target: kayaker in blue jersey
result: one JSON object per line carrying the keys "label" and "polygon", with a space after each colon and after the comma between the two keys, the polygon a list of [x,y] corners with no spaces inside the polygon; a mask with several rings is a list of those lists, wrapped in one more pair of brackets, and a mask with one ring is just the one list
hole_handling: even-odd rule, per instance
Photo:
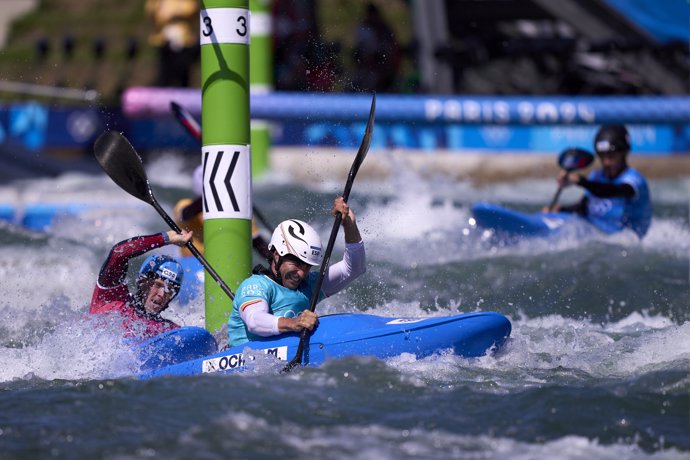
{"label": "kayaker in blue jersey", "polygon": [[594,145],[595,151],[603,168],[592,171],[587,178],[578,173],[562,171],[558,180],[560,186],[578,185],[586,190],[581,202],[568,206],[554,206],[550,212],[575,212],[581,215],[603,232],[611,234],[627,228],[632,230],[641,238],[645,236],[651,224],[652,210],[648,185],[642,174],[627,164],[627,157],[631,149],[630,136],[625,126],[616,124],[602,126],[596,134]]}
{"label": "kayaker in blue jersey", "polygon": [[[230,346],[236,346],[261,337],[272,336],[287,332],[298,332],[304,329],[312,330],[318,323],[318,316],[308,308],[319,272],[310,272],[311,268],[320,265],[323,259],[323,249],[320,237],[312,227],[299,220],[291,219],[280,223],[273,233],[269,246],[270,253],[268,269],[260,265],[254,269],[254,274],[242,282],[238,288],[228,323],[228,341]],[[337,197],[332,210],[333,215],[341,214],[346,246],[343,259],[326,270],[319,299],[333,295],[346,287],[366,270],[365,249],[356,221],[355,213],[341,197]]]}

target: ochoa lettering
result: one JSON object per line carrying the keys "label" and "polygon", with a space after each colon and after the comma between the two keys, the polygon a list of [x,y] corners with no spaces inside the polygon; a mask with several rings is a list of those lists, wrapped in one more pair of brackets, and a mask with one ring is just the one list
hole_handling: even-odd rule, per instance
{"label": "ochoa lettering", "polygon": [[[247,359],[251,361],[256,358],[253,356],[246,356],[241,353],[234,354],[210,359],[202,361],[202,372],[204,373],[217,372],[229,370],[235,370],[246,366]],[[257,350],[280,360],[287,361],[287,346],[282,347],[279,347]]]}
{"label": "ochoa lettering", "polygon": [[205,373],[236,369],[245,366],[246,362],[242,354],[241,353],[205,360],[202,363],[202,372]]}

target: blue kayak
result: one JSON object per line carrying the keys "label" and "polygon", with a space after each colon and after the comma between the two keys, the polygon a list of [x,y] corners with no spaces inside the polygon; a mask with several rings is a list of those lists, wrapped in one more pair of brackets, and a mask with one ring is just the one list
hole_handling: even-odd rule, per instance
{"label": "blue kayak", "polygon": [[566,226],[580,223],[585,224],[580,226],[579,237],[583,232],[588,233],[594,228],[587,221],[572,213],[525,213],[509,209],[490,203],[477,203],[471,209],[472,217],[477,227],[493,231],[498,238],[505,239],[524,237],[546,237],[554,235],[562,231]]}
{"label": "blue kayak", "polygon": [[[423,358],[445,350],[452,350],[455,354],[465,357],[477,357],[500,348],[511,333],[511,323],[505,316],[493,312],[477,312],[442,317],[420,318],[394,318],[365,314],[345,314],[327,315],[320,317],[318,326],[310,336],[304,351],[303,364],[313,366],[321,365],[328,359],[336,359],[351,356],[370,356],[383,359],[407,353]],[[138,346],[142,364],[139,378],[146,379],[163,376],[185,376],[209,373],[230,373],[244,370],[251,357],[244,351],[248,349],[260,351],[287,362],[295,356],[300,337],[299,333],[290,333],[251,342],[218,352],[215,340],[211,334],[199,327],[183,327],[160,335]]]}

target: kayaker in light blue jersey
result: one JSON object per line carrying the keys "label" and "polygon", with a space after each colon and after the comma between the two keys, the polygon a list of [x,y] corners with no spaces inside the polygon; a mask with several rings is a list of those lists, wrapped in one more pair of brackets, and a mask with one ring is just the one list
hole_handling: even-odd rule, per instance
{"label": "kayaker in light blue jersey", "polygon": [[[288,332],[299,332],[305,329],[312,330],[318,323],[318,316],[308,308],[318,276],[318,272],[310,273],[310,269],[321,264],[323,259],[323,250],[320,237],[312,227],[300,220],[292,219],[280,223],[273,233],[269,246],[270,254],[268,269],[258,265],[254,270],[254,274],[241,283],[236,293],[228,323],[228,346],[237,346],[252,340]],[[365,250],[356,222],[355,214],[342,197],[337,197],[332,210],[333,215],[341,213],[346,246],[343,259],[327,268],[318,300],[332,295],[345,288],[366,270]]]}
{"label": "kayaker in light blue jersey", "polygon": [[597,155],[602,164],[602,168],[591,172],[587,178],[575,172],[562,171],[559,177],[559,186],[578,185],[586,190],[581,202],[570,206],[554,207],[550,212],[576,212],[605,233],[615,233],[626,228],[633,230],[640,238],[644,237],[650,227],[652,216],[652,208],[647,180],[636,170],[627,165],[627,156],[631,147],[629,134],[624,125],[604,125],[597,133],[594,145]]}

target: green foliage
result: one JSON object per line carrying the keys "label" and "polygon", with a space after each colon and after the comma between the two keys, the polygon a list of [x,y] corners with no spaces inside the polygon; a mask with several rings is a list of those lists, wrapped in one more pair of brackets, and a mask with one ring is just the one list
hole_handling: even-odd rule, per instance
{"label": "green foliage", "polygon": [[[102,94],[102,102],[110,104],[119,102],[120,92],[123,86],[151,84],[155,69],[154,50],[146,43],[151,27],[144,10],[144,0],[41,0],[38,8],[14,21],[9,32],[5,48],[0,50],[0,79],[35,84],[66,86],[72,88],[95,89]],[[137,40],[139,52],[135,60],[128,60],[127,47],[129,40]],[[103,40],[106,45],[102,61],[97,62],[94,50],[95,40]],[[43,38],[47,41],[49,48],[44,58],[40,60],[37,51],[37,41]],[[73,54],[69,58],[64,51],[64,41],[69,34],[74,40]],[[15,95],[0,95],[0,101],[18,97]]]}

